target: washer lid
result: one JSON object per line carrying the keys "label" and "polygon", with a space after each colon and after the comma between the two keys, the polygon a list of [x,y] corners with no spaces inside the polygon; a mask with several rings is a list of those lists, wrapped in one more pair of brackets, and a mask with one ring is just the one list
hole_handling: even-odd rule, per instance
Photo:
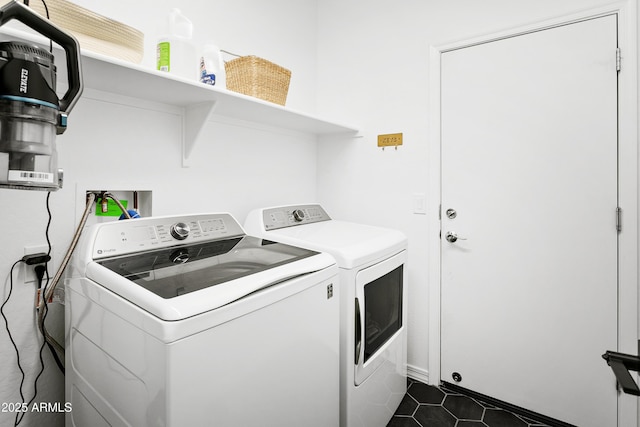
{"label": "washer lid", "polygon": [[165,299],[172,298],[287,264],[315,255],[316,252],[249,236],[245,236],[224,240],[216,240],[198,244],[164,249],[102,260],[98,261],[99,264],[153,293]]}
{"label": "washer lid", "polygon": [[364,266],[372,262],[382,259],[406,249],[407,245],[407,238],[403,233],[397,230],[332,219],[319,204],[301,204],[257,209],[250,212],[244,222],[244,228],[249,234],[285,243],[331,254],[336,260],[339,267],[348,269]]}
{"label": "washer lid", "polygon": [[90,262],[86,269],[86,276],[125,299],[164,320],[179,320],[216,309],[265,288],[283,283],[290,279],[305,276],[313,277],[313,273],[335,266],[335,261],[329,255],[249,236],[245,236],[221,241],[215,241],[112,258]]}
{"label": "washer lid", "polygon": [[407,237],[401,232],[396,230],[337,220],[328,220],[320,222],[311,223],[299,226],[259,232],[245,223],[245,227],[252,230],[252,234],[259,235],[269,239],[285,243],[331,254],[336,260],[339,267],[348,269],[360,266],[401,251],[407,247]]}
{"label": "washer lid", "polygon": [[[72,274],[87,278],[163,320],[180,320],[216,309],[265,288],[299,277],[306,283],[337,269],[335,260],[329,255],[249,236],[232,216],[226,213],[211,213],[146,218],[100,223],[90,227],[83,233],[74,257]],[[292,285],[291,292],[298,292]]]}

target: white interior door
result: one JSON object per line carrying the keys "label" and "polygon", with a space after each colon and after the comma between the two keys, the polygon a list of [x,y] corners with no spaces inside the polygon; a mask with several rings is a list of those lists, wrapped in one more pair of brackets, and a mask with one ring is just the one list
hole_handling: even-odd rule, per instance
{"label": "white interior door", "polygon": [[[615,379],[601,357],[605,349],[617,349],[617,126],[616,15],[609,15],[445,52],[441,60],[442,178],[441,380],[580,427],[617,425]],[[444,238],[449,231],[460,236],[454,243]]]}

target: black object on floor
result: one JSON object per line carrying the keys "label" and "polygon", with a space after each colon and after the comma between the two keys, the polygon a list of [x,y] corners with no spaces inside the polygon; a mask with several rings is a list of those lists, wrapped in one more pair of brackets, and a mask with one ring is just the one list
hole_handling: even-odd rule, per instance
{"label": "black object on floor", "polygon": [[457,392],[438,387],[428,385],[412,379],[408,379],[408,389],[406,394],[387,427],[547,427],[547,425],[535,420],[530,419]]}

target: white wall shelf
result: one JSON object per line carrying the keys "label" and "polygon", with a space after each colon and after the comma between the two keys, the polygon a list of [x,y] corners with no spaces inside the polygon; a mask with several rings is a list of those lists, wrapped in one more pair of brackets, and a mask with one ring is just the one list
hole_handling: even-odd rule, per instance
{"label": "white wall shelf", "polygon": [[292,110],[288,108],[252,97],[189,80],[95,53],[83,51],[82,62],[85,87],[99,90],[187,108],[199,104],[215,104],[215,114],[319,135],[346,133],[356,133],[357,129],[352,126],[337,123]]}
{"label": "white wall shelf", "polygon": [[[356,134],[358,129],[352,126],[338,123],[320,118],[252,97],[179,77],[90,51],[81,50],[84,86],[91,89],[180,107],[184,109],[183,156],[183,165],[187,167],[189,156],[199,137],[203,126],[212,114],[275,127],[318,135]],[[18,39],[37,43],[43,46],[48,45],[48,40],[37,34],[5,26],[0,33],[8,39]],[[66,80],[63,51],[58,49],[55,53],[58,70],[58,80]]]}
{"label": "white wall shelf", "polygon": [[316,135],[351,134],[355,135],[358,131],[355,127],[336,123],[292,110],[282,106],[238,93],[217,88],[169,74],[91,52],[83,52],[82,57],[83,76],[85,87],[97,90],[182,107],[184,112],[184,125],[182,141],[182,165],[188,167],[191,153],[202,135],[202,129],[212,114]]}

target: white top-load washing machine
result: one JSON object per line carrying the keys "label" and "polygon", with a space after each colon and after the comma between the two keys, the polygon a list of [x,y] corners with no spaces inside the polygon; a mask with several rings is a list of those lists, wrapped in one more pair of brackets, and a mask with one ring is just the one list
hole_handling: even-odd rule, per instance
{"label": "white top-load washing machine", "polygon": [[244,225],[248,233],[271,240],[328,253],[336,258],[340,273],[341,323],[340,374],[340,424],[344,427],[384,427],[393,415],[406,391],[406,299],[407,271],[405,266],[407,259],[407,238],[400,231],[331,219],[322,207],[316,204],[308,204],[256,209],[249,214]]}
{"label": "white top-load washing machine", "polygon": [[81,427],[116,426],[157,426],[172,427],[195,426],[312,426],[323,427],[339,425],[339,307],[338,268],[330,255],[246,235],[235,219],[227,213],[135,219],[98,224],[86,230],[77,249],[70,278],[66,282],[66,397],[72,406],[65,425]]}

